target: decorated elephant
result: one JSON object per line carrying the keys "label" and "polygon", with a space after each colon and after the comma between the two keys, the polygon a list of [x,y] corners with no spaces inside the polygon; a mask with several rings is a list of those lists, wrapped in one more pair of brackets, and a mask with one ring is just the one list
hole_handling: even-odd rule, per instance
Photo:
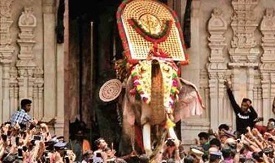
{"label": "decorated elephant", "polygon": [[[132,148],[134,149],[135,144],[139,144],[148,156],[153,156],[160,147],[166,137],[174,138],[177,146],[179,141],[175,133],[174,128],[176,122],[185,117],[192,115],[200,115],[204,107],[199,94],[195,86],[191,83],[179,77],[180,71],[180,65],[184,65],[188,63],[188,57],[186,53],[180,25],[174,11],[158,1],[150,0],[127,0],[120,5],[117,12],[117,23],[124,50],[124,58],[116,62],[117,77],[122,81],[125,89],[122,102],[123,116],[123,132],[131,141]],[[141,134],[139,135],[136,128],[140,128]],[[137,143],[139,137],[142,141]]]}
{"label": "decorated elephant", "polygon": [[[143,147],[147,155],[152,155],[152,149],[156,149],[163,141],[167,137],[174,138],[178,145],[179,142],[174,130],[175,123],[184,117],[188,117],[191,115],[201,115],[203,107],[201,99],[195,86],[191,83],[183,79],[178,77],[176,68],[173,62],[166,62],[159,60],[148,60],[140,62],[134,66],[125,84],[125,91],[122,108],[123,110],[123,128],[124,134],[127,134],[133,140],[133,133],[137,130],[131,130],[132,127],[137,126],[142,127],[142,133]],[[154,132],[150,131],[153,126]]]}

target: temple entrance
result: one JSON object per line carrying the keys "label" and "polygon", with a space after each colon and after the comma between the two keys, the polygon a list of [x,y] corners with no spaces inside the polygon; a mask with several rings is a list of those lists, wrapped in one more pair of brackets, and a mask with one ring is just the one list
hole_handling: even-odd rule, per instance
{"label": "temple entrance", "polygon": [[65,116],[67,123],[73,123],[76,119],[86,123],[89,132],[88,134],[91,142],[93,142],[99,135],[107,141],[115,146],[119,139],[119,115],[116,102],[104,103],[99,99],[98,94],[101,85],[109,79],[115,78],[115,73],[113,69],[113,60],[118,57],[121,57],[122,50],[116,30],[116,22],[115,15],[117,8],[121,1],[99,0],[93,1],[91,6],[87,1],[80,2],[71,0],[68,5],[69,17],[69,52],[68,56],[67,73],[68,77],[66,82],[68,90],[67,89],[65,107],[66,109]]}

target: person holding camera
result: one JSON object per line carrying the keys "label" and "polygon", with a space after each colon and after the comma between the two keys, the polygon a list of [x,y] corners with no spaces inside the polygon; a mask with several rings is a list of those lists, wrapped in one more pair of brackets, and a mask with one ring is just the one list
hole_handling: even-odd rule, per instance
{"label": "person holding camera", "polygon": [[165,142],[162,154],[162,160],[165,160],[172,159],[176,162],[178,162],[182,159],[180,159],[179,150],[176,144],[175,145],[175,140],[172,138],[168,138]]}
{"label": "person holding camera", "polygon": [[258,115],[252,106],[252,102],[251,100],[247,98],[243,98],[241,105],[241,106],[238,105],[232,92],[231,87],[231,83],[230,85],[228,81],[225,81],[225,85],[227,89],[227,93],[232,106],[236,116],[236,131],[237,131],[239,135],[244,134],[248,131],[245,129],[249,126],[251,128],[253,128],[255,124],[255,121],[258,117]]}
{"label": "person holding camera", "polygon": [[[111,147],[109,151],[108,150],[109,147],[108,146],[107,142],[102,138],[98,138],[95,142],[95,144],[97,148],[97,149],[98,150],[94,151],[94,155],[93,159],[95,163],[95,160],[98,160],[98,162],[106,162],[108,158],[108,154],[109,156],[115,156],[116,151]],[[108,153],[107,155],[106,151],[108,151]]]}

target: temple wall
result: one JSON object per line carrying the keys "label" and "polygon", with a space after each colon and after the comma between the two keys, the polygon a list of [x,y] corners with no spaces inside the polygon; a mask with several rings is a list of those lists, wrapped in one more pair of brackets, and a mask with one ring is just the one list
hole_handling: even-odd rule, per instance
{"label": "temple wall", "polygon": [[64,124],[64,68],[63,63],[64,49],[62,45],[56,43],[55,29],[56,23],[56,0],[50,0],[21,1],[15,0],[0,0],[1,4],[0,9],[0,81],[1,79],[0,86],[2,88],[0,92],[0,123],[7,121],[12,113],[16,111],[20,106],[20,100],[27,97],[33,101],[31,113],[30,114],[38,120],[47,121],[53,118],[58,119],[53,129],[56,135],[63,134]]}
{"label": "temple wall", "polygon": [[274,1],[270,0],[262,1],[256,0],[193,0],[192,4],[191,27],[191,47],[188,51],[190,58],[190,64],[186,66],[182,67],[182,77],[191,81],[199,87],[206,109],[203,115],[199,117],[191,117],[182,121],[182,138],[185,144],[192,144],[200,131],[206,131],[210,128],[217,130],[220,123],[227,123],[235,129],[235,117],[228,98],[224,84],[225,79],[231,81],[233,85],[233,92],[238,103],[241,103],[242,98],[247,97],[252,100],[252,104],[260,116],[264,117],[264,124],[266,124],[268,119],[275,116],[271,111],[272,107],[271,105],[275,94],[275,66],[275,53],[274,49],[275,45],[275,25],[274,27],[275,20],[274,13],[275,5]]}

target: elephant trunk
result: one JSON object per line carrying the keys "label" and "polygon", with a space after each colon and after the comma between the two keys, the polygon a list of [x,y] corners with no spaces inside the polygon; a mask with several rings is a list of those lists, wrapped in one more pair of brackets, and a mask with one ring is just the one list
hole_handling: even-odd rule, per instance
{"label": "elephant trunk", "polygon": [[158,61],[154,60],[155,61],[152,61],[152,73],[151,82],[151,101],[149,105],[150,105],[151,112],[150,123],[151,125],[160,124],[166,121],[166,117],[164,105],[164,96],[163,98],[164,93],[163,78],[162,73],[160,69],[160,65],[159,65]]}

